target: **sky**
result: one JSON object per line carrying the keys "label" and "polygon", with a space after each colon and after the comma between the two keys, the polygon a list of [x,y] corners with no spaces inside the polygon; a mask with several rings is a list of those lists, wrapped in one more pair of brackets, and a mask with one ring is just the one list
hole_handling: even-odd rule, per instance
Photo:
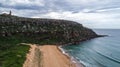
{"label": "sky", "polygon": [[96,29],[94,28],[111,29],[120,29],[120,0],[0,0],[0,13],[7,13],[11,10],[14,15],[25,17],[38,18],[44,18],[61,19],[70,20],[75,21],[82,24],[87,27],[89,28]]}

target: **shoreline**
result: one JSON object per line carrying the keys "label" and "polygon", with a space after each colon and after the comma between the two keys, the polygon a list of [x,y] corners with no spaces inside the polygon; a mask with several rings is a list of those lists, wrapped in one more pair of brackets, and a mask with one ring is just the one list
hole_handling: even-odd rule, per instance
{"label": "shoreline", "polygon": [[[58,51],[59,49],[62,53],[64,55],[68,57],[68,60],[69,58],[71,62],[77,66],[75,67],[84,67],[84,65],[80,62],[76,61],[78,60],[73,57],[74,56],[68,55],[70,54],[66,52],[62,47],[62,45],[60,46],[58,46]],[[66,46],[67,46],[67,45],[66,44]]]}
{"label": "shoreline", "polygon": [[59,47],[61,46],[51,45],[41,45],[43,46],[39,45],[41,46],[34,44],[33,45],[31,44],[28,45],[32,47],[30,48],[28,53],[26,55],[26,59],[23,65],[23,67],[34,67],[32,66],[37,67],[42,67],[40,66],[45,67],[83,67],[83,65],[81,64],[77,66],[77,62],[74,60],[75,59],[68,54],[66,53],[65,52],[62,48]]}

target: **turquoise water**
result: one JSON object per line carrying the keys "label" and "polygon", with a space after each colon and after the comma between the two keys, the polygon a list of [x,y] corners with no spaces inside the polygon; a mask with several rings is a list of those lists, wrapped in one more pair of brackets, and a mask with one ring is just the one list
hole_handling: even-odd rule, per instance
{"label": "turquoise water", "polygon": [[107,37],[103,37],[92,39],[88,41],[82,42],[77,45],[72,45],[63,47],[68,53],[76,59],[78,60],[76,61],[82,62],[85,66],[86,67],[120,67],[120,30],[116,29],[111,30],[113,29],[109,30],[93,30],[98,34],[110,35]]}

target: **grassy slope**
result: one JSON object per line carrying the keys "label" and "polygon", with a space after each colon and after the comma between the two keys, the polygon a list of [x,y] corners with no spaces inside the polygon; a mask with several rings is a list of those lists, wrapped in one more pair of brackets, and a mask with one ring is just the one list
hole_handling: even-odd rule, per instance
{"label": "grassy slope", "polygon": [[29,48],[29,46],[22,45],[18,45],[21,41],[22,43],[22,38],[21,40],[17,37],[18,38],[14,37],[7,37],[9,38],[5,37],[0,37],[0,67],[2,66],[3,67],[22,67],[22,66],[24,62],[26,57],[26,53],[28,52]]}

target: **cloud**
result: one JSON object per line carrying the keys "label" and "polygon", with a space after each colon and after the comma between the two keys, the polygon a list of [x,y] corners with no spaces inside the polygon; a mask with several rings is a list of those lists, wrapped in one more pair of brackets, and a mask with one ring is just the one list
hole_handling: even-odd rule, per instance
{"label": "cloud", "polygon": [[20,9],[38,9],[38,7],[41,7],[45,5],[45,4],[44,0],[1,0],[0,3],[1,7],[9,8]]}
{"label": "cloud", "polygon": [[21,9],[28,9],[32,10],[31,9],[35,10],[54,11],[72,11],[77,12],[82,11],[86,9],[100,9],[115,8],[120,6],[119,4],[120,2],[119,0],[113,0],[115,1],[111,0],[1,0],[0,3],[0,7],[8,8],[12,8],[20,10]]}
{"label": "cloud", "polygon": [[101,2],[100,0],[65,0],[68,2],[73,5],[88,5],[92,3]]}
{"label": "cloud", "polygon": [[26,5],[30,6],[31,5],[44,6],[44,0],[1,0],[3,6],[4,5],[15,6],[20,4],[21,5]]}
{"label": "cloud", "polygon": [[120,15],[117,15],[120,13],[116,14],[102,13],[85,13],[81,12],[75,13],[68,11],[64,11],[66,12],[51,12],[46,14],[42,14],[37,16],[33,16],[34,18],[37,17],[37,18],[40,17],[56,19],[64,19],[69,20],[76,21],[83,24],[84,25],[91,28],[108,28],[112,27],[116,28],[120,28],[119,25],[120,27],[120,22],[119,24],[120,20],[119,18],[116,18],[116,16],[120,16]]}

